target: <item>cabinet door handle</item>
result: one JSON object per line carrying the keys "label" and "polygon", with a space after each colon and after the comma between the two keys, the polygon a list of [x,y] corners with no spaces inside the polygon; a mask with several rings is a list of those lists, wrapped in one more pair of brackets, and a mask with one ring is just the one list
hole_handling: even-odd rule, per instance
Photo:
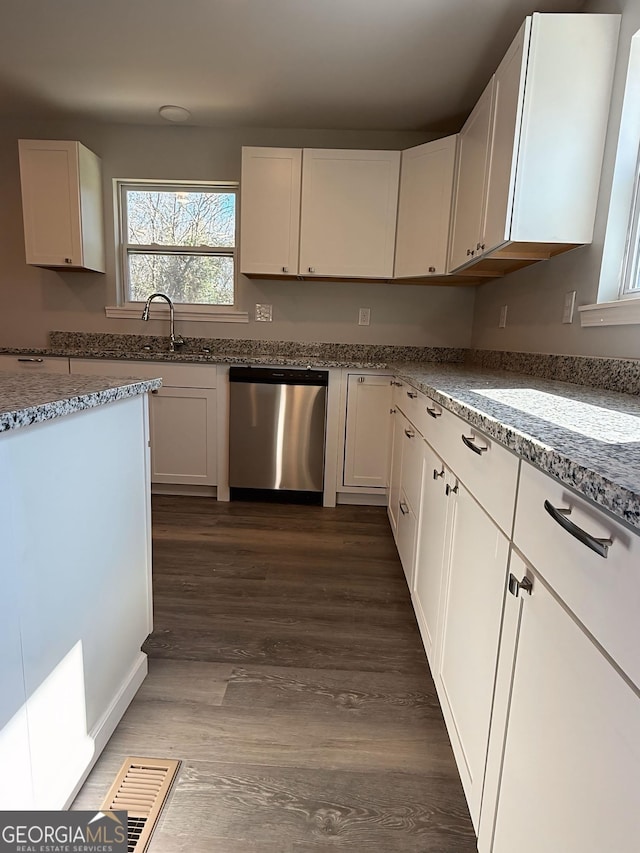
{"label": "cabinet door handle", "polygon": [[27,363],[43,363],[44,359],[41,357],[18,357],[17,360],[18,362]]}
{"label": "cabinet door handle", "polygon": [[448,496],[453,493],[453,494],[457,494],[459,490],[459,484],[457,480],[456,481],[455,486],[452,487],[450,484],[447,484],[445,490],[446,496]]}
{"label": "cabinet door handle", "polygon": [[283,266],[282,268],[282,272],[284,273],[288,273],[289,272],[289,268],[287,266]]}
{"label": "cabinet door handle", "polygon": [[467,249],[466,254],[467,256],[471,256],[472,255],[472,251],[471,249]]}
{"label": "cabinet door handle", "polygon": [[315,273],[315,268],[310,266],[308,268],[308,272],[311,273]]}
{"label": "cabinet door handle", "polygon": [[394,408],[390,408],[390,410],[389,410],[391,415],[395,414],[397,410]]}
{"label": "cabinet door handle", "polygon": [[151,393],[155,395],[157,395],[159,392],[159,390],[157,389],[152,389]]}
{"label": "cabinet door handle", "polygon": [[477,454],[480,455],[488,450],[488,446],[484,445],[479,445],[475,444],[474,440],[475,436],[467,437],[464,435],[461,436],[464,445]]}
{"label": "cabinet door handle", "polygon": [[521,591],[531,595],[533,586],[531,579],[526,576],[520,581],[510,572],[508,582],[508,589],[510,593],[518,598]]}
{"label": "cabinet door handle", "polygon": [[407,395],[410,399],[416,399],[418,395],[417,392],[406,391]]}
{"label": "cabinet door handle", "polygon": [[432,266],[431,265],[428,269],[429,272],[431,273],[435,273],[436,271],[436,267]]}
{"label": "cabinet door handle", "polygon": [[390,383],[391,386],[398,387],[402,387],[402,382],[391,380]]}
{"label": "cabinet door handle", "polygon": [[364,376],[360,376],[359,378],[358,376],[358,383],[362,384],[365,382],[365,378]]}
{"label": "cabinet door handle", "polygon": [[551,517],[565,530],[571,535],[587,547],[595,552],[600,556],[606,559],[608,556],[608,549],[613,543],[612,538],[597,538],[590,534],[568,519],[568,517],[572,512],[571,508],[555,508],[548,500],[544,500],[544,508]]}
{"label": "cabinet door handle", "polygon": [[435,468],[433,471],[433,479],[436,480],[440,478],[444,477],[445,471],[444,464],[441,471],[439,473]]}
{"label": "cabinet door handle", "polygon": [[64,259],[66,264],[72,264],[73,262],[74,261],[70,258],[66,258]]}
{"label": "cabinet door handle", "polygon": [[427,406],[426,409],[427,413],[433,418],[437,418],[441,416],[442,415],[442,411],[438,411],[437,409]]}
{"label": "cabinet door handle", "polygon": [[415,437],[415,432],[412,430],[405,428],[404,431],[405,435],[409,438],[411,439],[411,438]]}
{"label": "cabinet door handle", "polygon": [[405,501],[401,501],[399,504],[400,512],[401,510],[402,515],[406,515],[409,511],[408,506]]}

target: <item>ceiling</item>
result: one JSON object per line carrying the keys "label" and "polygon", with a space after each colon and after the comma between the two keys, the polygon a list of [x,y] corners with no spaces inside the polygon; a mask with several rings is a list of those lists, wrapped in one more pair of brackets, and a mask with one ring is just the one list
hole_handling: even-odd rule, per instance
{"label": "ceiling", "polygon": [[0,102],[4,116],[81,117],[103,121],[161,125],[157,110],[163,104],[179,104],[191,110],[190,124],[215,127],[244,126],[343,129],[456,130],[474,103],[527,14],[533,11],[576,12],[582,0],[332,0],[29,0],[2,0],[0,36]]}

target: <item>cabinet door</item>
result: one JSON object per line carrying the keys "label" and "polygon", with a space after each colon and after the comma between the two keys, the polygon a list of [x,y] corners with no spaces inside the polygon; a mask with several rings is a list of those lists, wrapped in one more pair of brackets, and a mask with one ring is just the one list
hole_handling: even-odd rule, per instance
{"label": "cabinet door", "polygon": [[500,65],[495,75],[494,114],[487,175],[485,217],[483,236],[484,251],[489,252],[509,239],[516,172],[517,156],[522,118],[527,57],[526,47],[529,42],[531,23],[530,16],[525,22]]}
{"label": "cabinet door", "polygon": [[300,275],[390,278],[393,274],[400,157],[400,151],[358,151],[322,149],[304,149],[303,155],[300,251]]}
{"label": "cabinet door", "polygon": [[201,485],[216,485],[216,390],[164,387],[151,395],[151,409],[150,413],[152,482]]}
{"label": "cabinet door", "polygon": [[389,479],[389,491],[388,514],[394,538],[397,536],[400,494],[400,486],[402,463],[402,455],[404,444],[404,439],[403,429],[409,427],[409,423],[400,411],[394,407],[392,419],[391,460]]}
{"label": "cabinet door", "polygon": [[[564,853],[601,853],[606,850],[621,853],[636,853],[640,834],[640,812],[637,805],[640,788],[640,699],[542,582],[533,576],[532,595],[507,596],[507,609],[521,605],[522,613],[518,629],[493,845],[481,848],[496,853],[538,853],[555,850]],[[520,580],[525,567],[518,559],[519,569],[511,565]]]}
{"label": "cabinet door", "polygon": [[450,493],[449,498],[454,500],[448,569],[444,593],[441,647],[437,669],[436,685],[473,823],[477,831],[486,760],[508,555],[508,540],[460,483],[457,494]]}
{"label": "cabinet door", "polygon": [[48,266],[82,266],[78,145],[75,141],[19,140],[19,147],[26,257],[27,264]]}
{"label": "cabinet door", "polygon": [[457,136],[450,136],[402,152],[401,178],[400,182],[395,267],[395,278],[433,275],[446,273],[448,243],[452,204],[454,172],[457,142]]}
{"label": "cabinet door", "polygon": [[428,660],[434,672],[439,645],[438,639],[438,626],[447,529],[447,511],[450,503],[445,494],[446,478],[450,476],[443,463],[428,444],[423,442],[423,471],[416,557],[416,563],[412,596],[417,619]]}
{"label": "cabinet door", "polygon": [[242,167],[240,221],[240,269],[242,273],[253,274],[278,275],[297,274],[299,241],[302,149],[243,147],[242,152]]}
{"label": "cabinet door", "polygon": [[412,590],[415,565],[415,558],[417,523],[417,513],[409,502],[401,485],[399,500],[399,510],[397,532],[397,548],[409,590]]}
{"label": "cabinet door", "polygon": [[483,229],[484,195],[493,103],[494,78],[492,78],[460,133],[453,230],[450,254],[449,269],[453,270],[466,264],[481,250],[480,236]]}
{"label": "cabinet door", "polygon": [[390,413],[392,390],[389,376],[371,375],[351,375],[348,377],[345,452],[343,485],[347,486],[386,487],[388,483],[388,473],[390,422]]}

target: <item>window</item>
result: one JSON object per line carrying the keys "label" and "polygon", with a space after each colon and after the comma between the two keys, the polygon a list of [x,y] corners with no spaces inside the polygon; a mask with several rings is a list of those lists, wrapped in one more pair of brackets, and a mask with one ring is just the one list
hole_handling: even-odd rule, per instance
{"label": "window", "polygon": [[639,196],[640,190],[640,156],[636,162],[634,187],[625,248],[620,287],[619,298],[638,297],[640,293],[640,200]]}
{"label": "window", "polygon": [[176,305],[205,306],[233,306],[235,301],[236,239],[236,186],[231,184],[191,184],[132,182],[118,182],[120,208],[122,271],[122,293],[124,303],[143,302],[154,292],[164,292]]}

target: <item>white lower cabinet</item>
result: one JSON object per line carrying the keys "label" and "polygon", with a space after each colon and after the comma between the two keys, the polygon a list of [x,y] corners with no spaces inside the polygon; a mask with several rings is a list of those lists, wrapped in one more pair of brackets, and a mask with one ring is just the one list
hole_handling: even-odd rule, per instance
{"label": "white lower cabinet", "polygon": [[440,636],[434,677],[473,823],[477,831],[479,819],[489,734],[509,547],[509,541],[462,484],[456,481],[449,484],[450,543],[445,555]]}
{"label": "white lower cabinet", "polygon": [[349,374],[347,378],[347,393],[343,485],[349,487],[387,488],[388,483],[388,468],[391,396],[390,375],[360,374]]}
{"label": "white lower cabinet", "polygon": [[501,710],[494,721],[479,842],[480,853],[603,853],[636,853],[640,836],[640,811],[637,804],[640,787],[640,705],[639,696],[536,573],[514,551],[509,568],[515,582],[527,577],[532,584],[530,591],[520,589],[518,597],[507,595],[495,705]]}
{"label": "white lower cabinet", "polygon": [[218,430],[217,417],[217,371],[215,365],[169,364],[162,362],[142,362],[115,360],[70,359],[71,373],[123,377],[162,378],[163,386],[150,395],[151,475],[152,484],[214,487],[217,483]]}
{"label": "white lower cabinet", "polygon": [[429,663],[435,672],[437,647],[436,643],[447,532],[447,518],[449,504],[446,494],[446,478],[451,478],[443,463],[427,442],[422,442],[423,471],[415,571],[412,598],[418,624]]}
{"label": "white lower cabinet", "polygon": [[216,484],[216,390],[207,389],[163,387],[151,395],[150,422],[152,457],[152,482],[157,483],[212,486]]}

